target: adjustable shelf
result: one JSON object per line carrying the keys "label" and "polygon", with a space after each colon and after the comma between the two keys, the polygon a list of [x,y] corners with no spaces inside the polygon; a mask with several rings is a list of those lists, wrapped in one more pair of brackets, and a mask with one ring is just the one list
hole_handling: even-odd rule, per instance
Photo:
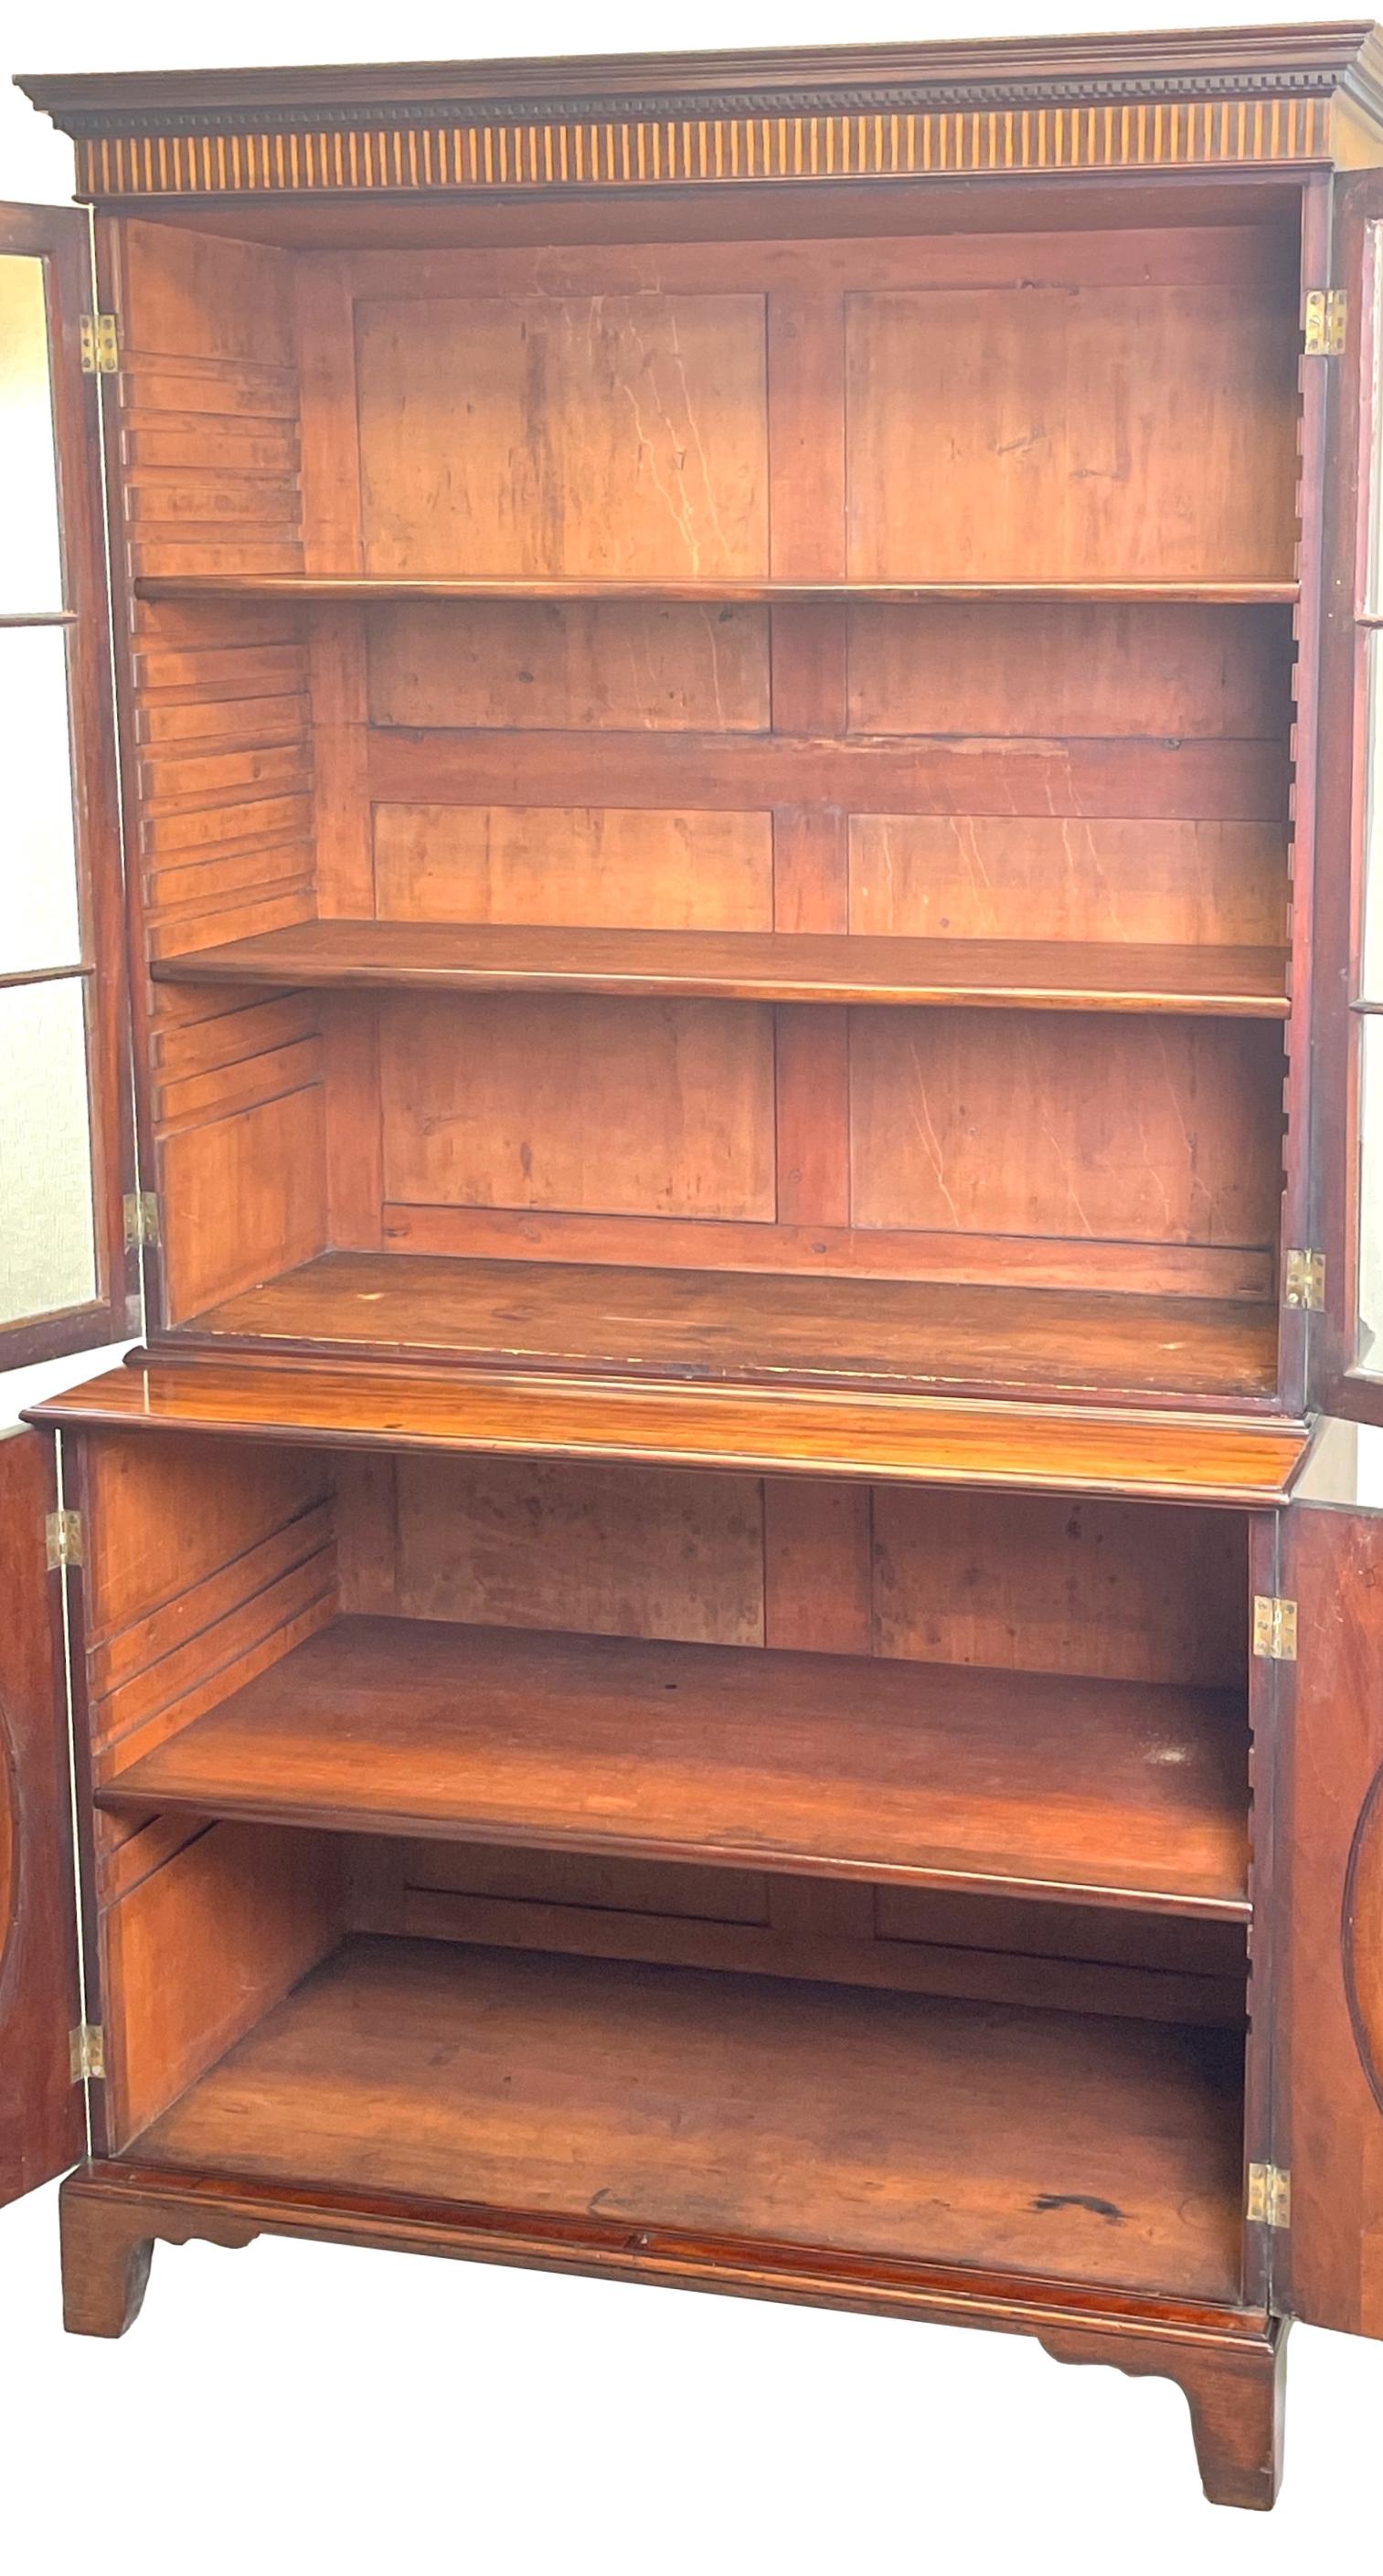
{"label": "adjustable shelf", "polygon": [[[1237,2033],[839,1988],[813,1982],[389,1939],[350,1938],[132,2143],[131,2156],[154,2166],[364,2190],[491,2206],[494,2234],[549,2228],[553,2252],[632,2227],[780,2245],[874,2253],[896,2267],[934,2260],[1216,2301],[1241,2295],[1243,2038]],[[679,2251],[666,2237],[640,2260],[646,2272]]]}
{"label": "adjustable shelf", "polygon": [[1279,1019],[1288,1015],[1286,951],[1267,948],[643,929],[570,928],[319,919],[155,962],[154,980],[177,983],[728,998],[783,1003],[958,1006],[1075,1011],[1123,1011]]}
{"label": "adjustable shelf", "polygon": [[1130,580],[982,582],[842,580],[814,582],[753,577],[607,579],[575,576],[495,579],[421,578],[236,572],[143,575],[134,582],[136,596],[148,600],[297,598],[339,604],[447,600],[466,602],[570,602],[730,604],[828,604],[858,601],[905,605],[941,601],[1136,604],[1146,601],[1216,605],[1293,605],[1300,593],[1295,580],[1134,579]]}
{"label": "adjustable shelf", "polygon": [[629,1378],[656,1377],[778,1386],[791,1382],[892,1391],[1047,1387],[1146,1399],[1170,1396],[1267,1404],[1276,1384],[1278,1314],[1270,1301],[917,1280],[413,1254],[403,1251],[327,1253],[221,1302],[180,1329],[178,1344],[266,1350],[276,1359],[312,1350],[357,1357]]}
{"label": "adjustable shelf", "polygon": [[206,1432],[293,1445],[697,1466],[954,1487],[1096,1494],[1253,1507],[1284,1501],[1309,1444],[1308,1431],[1295,1425],[1054,1405],[1035,1406],[696,1385],[583,1383],[580,1379],[483,1374],[455,1367],[434,1370],[145,1355],[25,1411],[24,1420],[65,1430],[126,1429],[147,1433]]}
{"label": "adjustable shelf", "polygon": [[1247,1733],[1242,1702],[1231,1692],[752,1648],[464,1626],[427,1619],[340,1618],[101,1787],[102,1806],[661,1858],[1034,1896],[1060,1893],[1094,1905],[1247,1920]]}

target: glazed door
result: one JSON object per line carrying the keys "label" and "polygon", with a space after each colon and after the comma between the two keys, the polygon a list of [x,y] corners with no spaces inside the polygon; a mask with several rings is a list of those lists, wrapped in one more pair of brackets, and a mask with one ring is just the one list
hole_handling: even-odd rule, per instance
{"label": "glazed door", "polygon": [[1383,170],[1369,169],[1339,181],[1330,267],[1335,293],[1315,325],[1327,348],[1328,430],[1320,508],[1324,571],[1319,662],[1319,781],[1315,818],[1311,1243],[1324,1257],[1323,1311],[1312,1317],[1313,1399],[1332,1414],[1383,1424]]}
{"label": "glazed door", "polygon": [[1383,1429],[1332,1420],[1324,1425],[1297,1499],[1284,1514],[1280,1588],[1297,1607],[1297,1660],[1277,1665],[1278,1847],[1266,1902],[1277,1907],[1281,1971],[1274,2006],[1274,2162],[1291,2177],[1289,2222],[1273,2236],[1273,2282],[1278,2305],[1313,2323],[1383,2338]]}
{"label": "glazed door", "polygon": [[0,205],[0,766],[6,800],[0,943],[0,1370],[122,1338],[137,1277],[125,1244],[124,1197],[133,1184],[123,912],[110,674],[110,625],[100,462],[100,343],[94,327],[89,219],[76,209]]}
{"label": "glazed door", "polygon": [[70,2165],[84,2151],[84,2089],[72,2076],[72,2033],[80,2022],[75,1887],[72,1862],[66,1712],[61,1635],[60,1578],[47,1568],[46,1521],[54,1506],[53,1442],[37,1431],[16,1431],[0,1441],[0,2204],[16,2198]]}

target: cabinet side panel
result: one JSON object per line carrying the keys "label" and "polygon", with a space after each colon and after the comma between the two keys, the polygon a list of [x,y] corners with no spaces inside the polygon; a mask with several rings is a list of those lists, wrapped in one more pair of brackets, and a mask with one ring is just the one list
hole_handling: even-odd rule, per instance
{"label": "cabinet side panel", "polygon": [[[337,1592],[332,1461],[276,1448],[237,1457],[211,1441],[192,1440],[149,1447],[117,1438],[87,1443],[85,1497],[88,1544],[84,1672],[93,1777],[99,1786],[291,1650],[335,1615]],[[94,1833],[102,1873],[137,1829],[138,1818],[100,1815]]]}
{"label": "cabinet side panel", "polygon": [[177,1323],[219,1294],[325,1243],[323,1152],[309,1130],[322,1119],[319,1013],[301,999],[281,1007],[271,1024],[233,994],[152,992],[147,962],[309,919],[316,912],[314,755],[309,640],[301,611],[283,604],[137,602],[137,579],[194,572],[295,573],[303,569],[299,391],[288,253],[151,224],[125,223],[109,237],[107,289],[120,315],[123,366],[115,385],[115,478],[122,520],[114,544],[127,802],[131,813],[134,978],[147,1158],[161,1198],[163,1321]]}
{"label": "cabinet side panel", "polygon": [[331,1948],[341,1929],[343,1845],[298,1832],[220,1824],[201,1834],[106,1907],[101,1928],[110,2146],[116,2153],[242,2036]]}

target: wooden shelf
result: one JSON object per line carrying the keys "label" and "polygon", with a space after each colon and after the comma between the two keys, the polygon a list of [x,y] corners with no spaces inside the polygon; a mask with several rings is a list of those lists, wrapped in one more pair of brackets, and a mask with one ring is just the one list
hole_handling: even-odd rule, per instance
{"label": "wooden shelf", "polygon": [[105,1784],[97,1801],[108,1808],[184,1808],[212,1816],[742,1865],[826,1876],[1081,1897],[1087,1903],[1247,1920],[1247,1726],[1234,1693],[863,1658],[359,1617],[338,1620]]}
{"label": "wooden shelf", "polygon": [[210,1434],[303,1446],[624,1461],[972,1488],[1102,1494],[1254,1507],[1285,1501],[1310,1440],[1296,1425],[1193,1416],[819,1392],[762,1391],[713,1385],[615,1384],[437,1368],[430,1370],[139,1354],[128,1364],[26,1409],[23,1418],[50,1428]]}
{"label": "wooden shelf", "polygon": [[338,603],[446,600],[479,603],[586,601],[755,604],[848,603],[855,600],[906,605],[938,601],[1138,604],[1145,601],[1222,605],[1291,605],[1300,595],[1297,581],[1176,579],[999,582],[995,583],[842,581],[811,582],[750,578],[599,579],[595,577],[486,579],[418,579],[245,573],[143,576],[134,583],[136,595],[147,600],[293,597]]}
{"label": "wooden shelf", "polygon": [[156,961],[155,981],[219,984],[736,998],[771,1002],[930,1005],[1283,1018],[1288,1014],[1286,951],[1266,948],[591,928],[536,927],[323,919]]}
{"label": "wooden shelf", "polygon": [[223,1302],[188,1324],[185,1341],[282,1357],[309,1352],[599,1376],[850,1387],[872,1391],[1048,1389],[1158,1399],[1169,1395],[1266,1403],[1276,1386],[1278,1317],[1270,1303],[952,1283],[377,1253],[331,1253]]}
{"label": "wooden shelf", "polygon": [[377,1938],[348,1940],[130,2146],[144,2165],[393,2193],[594,2224],[630,2226],[995,2267],[1043,2278],[1231,2302],[1240,2297],[1243,2040],[1233,2033],[928,1999],[770,1978]]}

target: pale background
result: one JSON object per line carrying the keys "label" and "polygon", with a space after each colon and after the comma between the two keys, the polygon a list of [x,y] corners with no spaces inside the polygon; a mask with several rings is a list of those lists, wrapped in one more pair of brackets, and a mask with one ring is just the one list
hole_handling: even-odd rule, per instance
{"label": "pale background", "polygon": [[[1376,2564],[1383,2348],[1300,2328],[1293,2336],[1287,2482],[1273,2517],[1214,2510],[1200,2500],[1184,2402],[1171,2384],[1055,2365],[1026,2340],[264,2239],[246,2252],[158,2249],[145,2316],[121,2345],[64,2338],[60,2331],[54,2191],[0,2213],[0,2563],[22,2576],[98,2567],[106,2576],[180,2576],[183,2569],[488,2576],[868,2576],[989,2576],[1058,2560],[1066,2576],[1220,2576]],[[299,0],[247,0],[214,16],[148,0],[68,0],[62,11],[14,10],[7,47],[12,67],[45,72],[627,50],[971,38],[1184,25],[1189,8],[981,5],[966,12],[829,0],[708,0],[691,21],[608,0],[578,10],[525,0],[484,16],[417,0],[319,10]],[[62,201],[71,191],[70,149],[17,93],[0,87],[0,198]],[[0,1380],[0,1422],[28,1400],[40,1373]],[[91,1375],[100,1354],[43,1370],[45,1382]],[[1257,24],[1262,12],[1215,0],[1216,24]]]}

